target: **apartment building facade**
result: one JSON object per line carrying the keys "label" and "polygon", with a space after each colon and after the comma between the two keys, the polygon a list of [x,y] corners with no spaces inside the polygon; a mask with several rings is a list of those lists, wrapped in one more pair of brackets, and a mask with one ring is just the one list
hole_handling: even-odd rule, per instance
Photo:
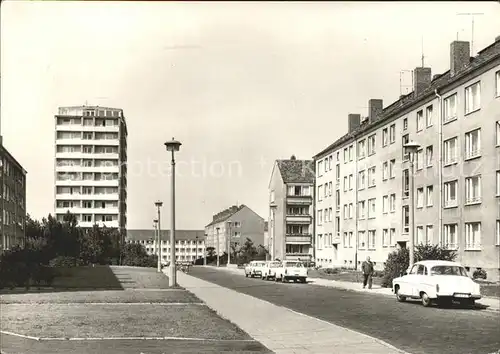
{"label": "apartment building facade", "polygon": [[221,255],[228,252],[228,249],[234,249],[238,250],[245,243],[247,238],[251,240],[255,247],[264,246],[265,223],[264,219],[247,206],[243,205],[234,205],[214,215],[212,221],[205,226],[205,243],[206,247],[213,247],[216,254]]}
{"label": "apartment building facade", "polygon": [[0,232],[0,251],[9,249],[17,245],[24,246],[25,236],[26,206],[26,171],[22,166],[9,152],[5,147],[0,136]]}
{"label": "apartment building facade", "polygon": [[269,231],[266,243],[272,259],[289,260],[310,260],[314,258],[314,205],[313,201],[315,190],[314,185],[315,177],[314,172],[315,168],[313,160],[297,160],[294,155],[288,160],[276,160],[271,175],[269,185]]}
{"label": "apartment building facade", "polygon": [[60,107],[55,118],[55,201],[54,205],[56,218],[61,221],[68,211],[76,215],[79,227],[91,227],[95,225],[117,228],[125,232],[127,223],[127,126],[122,109],[94,106],[77,106],[73,107]]}
{"label": "apartment building facade", "polygon": [[[161,247],[161,255],[162,263],[170,262],[170,254],[171,250],[170,243],[170,230],[161,230],[160,234],[160,242],[157,241],[155,229],[131,229],[127,231],[125,241],[129,243],[141,244],[145,247],[146,251],[149,255],[158,255],[159,248]],[[193,262],[197,259],[205,257],[205,243],[204,230],[176,230],[175,235],[176,239],[175,243],[176,261],[186,261]]]}
{"label": "apartment building facade", "polygon": [[[332,182],[336,187],[335,198],[328,202],[316,199],[317,211],[335,205],[335,218],[317,226],[317,261],[322,265],[357,267],[367,255],[374,259],[377,268],[382,268],[388,254],[399,247],[408,247],[413,232],[415,244],[425,243],[438,244],[458,252],[458,260],[472,271],[478,268],[486,270],[489,278],[499,278],[500,247],[500,41],[498,37],[495,42],[471,58],[469,42],[455,41],[450,45],[450,71],[431,77],[431,68],[415,68],[414,73],[414,87],[412,92],[384,109],[380,100],[369,100],[369,115],[362,122],[359,115],[349,115],[349,133],[315,156],[317,166],[331,159],[336,164],[332,174],[317,175],[317,185]],[[411,140],[420,146],[414,158],[414,202],[410,197],[410,156],[402,147]],[[410,222],[412,205],[414,205],[415,227],[412,232]],[[331,243],[323,241],[324,235],[331,233],[336,236]]]}

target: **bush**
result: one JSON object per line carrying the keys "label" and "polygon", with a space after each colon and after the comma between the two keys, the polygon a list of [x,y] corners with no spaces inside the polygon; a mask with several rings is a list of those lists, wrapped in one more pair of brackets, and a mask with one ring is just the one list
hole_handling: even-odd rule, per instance
{"label": "bush", "polygon": [[478,269],[473,272],[473,279],[483,279],[483,280],[487,279],[487,272],[485,270],[481,269]]}
{"label": "bush", "polygon": [[67,268],[76,267],[77,265],[77,260],[75,257],[59,256],[50,260],[49,265],[50,267]]}
{"label": "bush", "polygon": [[337,268],[325,268],[323,271],[324,273],[329,274],[339,274],[340,272],[341,271]]}

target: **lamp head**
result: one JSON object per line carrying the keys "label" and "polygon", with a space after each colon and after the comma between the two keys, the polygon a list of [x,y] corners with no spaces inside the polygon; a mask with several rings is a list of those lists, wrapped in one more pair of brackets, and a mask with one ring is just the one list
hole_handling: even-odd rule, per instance
{"label": "lamp head", "polygon": [[156,207],[162,207],[163,203],[164,202],[158,201],[156,201],[155,204]]}
{"label": "lamp head", "polygon": [[168,151],[172,151],[174,152],[179,151],[180,147],[182,144],[178,141],[173,138],[171,139],[173,140],[165,142],[164,145],[166,146],[166,150]]}
{"label": "lamp head", "polygon": [[273,210],[277,209],[277,204],[273,202],[272,201],[270,205],[269,205],[272,211]]}
{"label": "lamp head", "polygon": [[417,143],[412,141],[404,145],[405,151],[408,153],[415,153],[420,147],[421,146]]}

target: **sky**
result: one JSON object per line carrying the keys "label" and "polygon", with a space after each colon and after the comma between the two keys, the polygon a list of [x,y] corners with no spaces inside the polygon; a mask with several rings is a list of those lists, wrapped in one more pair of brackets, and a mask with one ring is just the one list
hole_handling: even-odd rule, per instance
{"label": "sky", "polygon": [[[426,65],[436,74],[449,70],[449,46],[452,40],[471,40],[471,18],[457,13],[477,13],[474,30],[474,52],[491,44],[500,33],[500,3],[496,2],[370,2],[234,2],[68,2],[4,1],[1,8],[1,131],[4,145],[27,170],[27,212],[37,219],[54,212],[54,116],[59,106],[94,105],[123,108],[128,127],[128,228],[151,228],[155,213],[154,201],[163,200],[162,228],[170,226],[170,158],[163,144],[174,137],[183,144],[176,156],[178,170],[176,182],[176,228],[181,229],[203,229],[216,213],[234,204],[245,204],[266,219],[268,214],[268,184],[274,161],[296,155],[298,159],[308,159],[346,133],[348,113],[366,114],[369,98],[382,98],[386,107],[400,96],[400,71],[421,66],[422,38]],[[407,92],[412,77],[405,72],[403,93]]]}

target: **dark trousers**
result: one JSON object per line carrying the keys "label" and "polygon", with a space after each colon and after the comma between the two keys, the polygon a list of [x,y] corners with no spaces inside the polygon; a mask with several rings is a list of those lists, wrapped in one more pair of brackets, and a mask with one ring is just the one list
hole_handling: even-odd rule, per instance
{"label": "dark trousers", "polygon": [[371,289],[372,287],[372,275],[370,274],[363,274],[363,289],[368,283],[368,288]]}

